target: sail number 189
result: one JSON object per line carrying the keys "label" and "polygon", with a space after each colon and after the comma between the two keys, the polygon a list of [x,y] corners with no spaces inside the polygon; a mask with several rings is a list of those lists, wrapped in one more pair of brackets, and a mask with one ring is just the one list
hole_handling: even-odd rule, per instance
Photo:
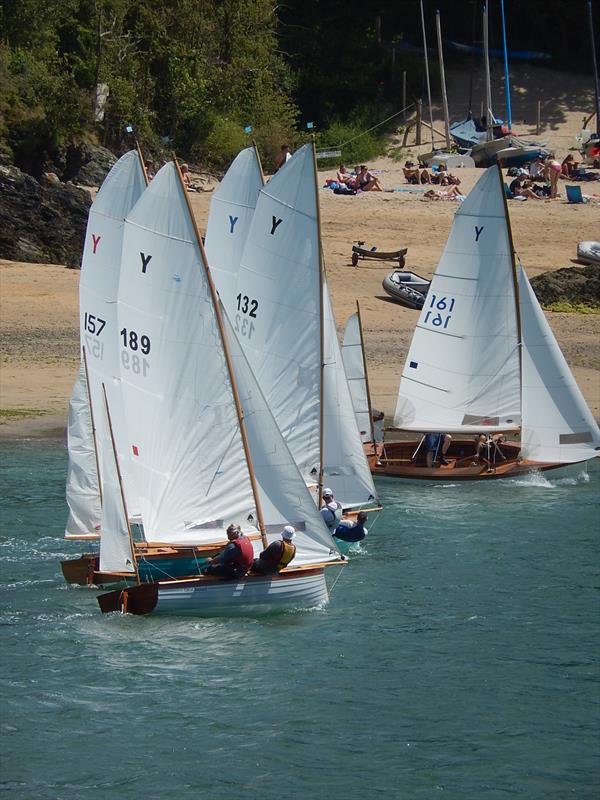
{"label": "sail number 189", "polygon": [[455,303],[455,299],[446,296],[438,297],[434,294],[428,296],[429,301],[429,309],[426,314],[423,323],[429,323],[436,327],[445,329],[448,326]]}

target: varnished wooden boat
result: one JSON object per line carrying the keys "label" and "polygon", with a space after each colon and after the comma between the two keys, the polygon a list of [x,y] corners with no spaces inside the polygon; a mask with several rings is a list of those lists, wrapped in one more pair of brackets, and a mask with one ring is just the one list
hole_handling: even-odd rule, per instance
{"label": "varnished wooden boat", "polygon": [[506,442],[498,445],[496,450],[490,454],[490,458],[476,458],[476,446],[473,440],[459,439],[453,440],[445,457],[447,464],[436,463],[432,468],[426,465],[426,453],[419,440],[395,441],[378,444],[376,454],[369,443],[367,454],[372,473],[379,476],[438,481],[455,481],[482,480],[519,476],[536,471],[545,471],[564,467],[564,464],[535,462],[520,458],[521,446],[516,442]]}

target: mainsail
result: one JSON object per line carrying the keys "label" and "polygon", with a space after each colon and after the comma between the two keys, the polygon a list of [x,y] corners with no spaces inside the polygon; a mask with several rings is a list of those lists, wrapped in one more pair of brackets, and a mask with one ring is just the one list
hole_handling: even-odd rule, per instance
{"label": "mainsail", "polygon": [[346,323],[341,351],[346,375],[357,423],[363,444],[373,440],[366,378],[364,365],[359,316],[358,312],[351,315]]}
{"label": "mainsail", "polygon": [[233,316],[239,267],[247,235],[259,194],[264,182],[261,167],[255,147],[247,147],[238,154],[225,174],[219,186],[212,196],[205,236],[205,251],[214,281],[222,301],[229,314]]}
{"label": "mainsail", "polygon": [[[68,445],[69,451],[69,466],[67,482],[67,500],[71,512],[66,529],[66,536],[86,535],[97,530],[99,526],[100,492],[96,468],[89,469],[90,453],[94,453],[94,443],[90,436],[83,442],[81,434],[91,430],[90,406],[97,426],[104,424],[102,383],[106,384],[110,399],[118,449],[123,439],[123,417],[118,388],[119,361],[116,310],[124,219],[145,189],[146,181],[138,151],[129,151],[115,164],[104,181],[90,210],[83,254],[79,288],[80,306],[80,332],[81,344],[87,355],[89,386],[89,404],[81,403],[82,389],[76,384],[71,402]],[[128,501],[130,513],[136,513],[137,503],[133,493],[129,492]],[[86,472],[86,482],[75,480],[73,476]],[[122,458],[122,468],[127,473],[127,460]],[[80,513],[77,508],[88,507],[88,512]]]}
{"label": "mainsail", "polygon": [[323,396],[324,408],[324,444],[323,463],[324,480],[346,507],[365,505],[376,501],[376,492],[364,450],[353,406],[351,392],[345,371],[326,279],[323,282],[324,343]]}
{"label": "mainsail", "polygon": [[523,268],[519,266],[519,278],[523,343],[522,430],[522,457],[532,461],[562,463],[573,463],[583,461],[600,455],[600,430],[581,393],[551,330]]}
{"label": "mainsail", "polygon": [[520,340],[512,246],[506,216],[504,195],[499,170],[495,165],[487,170],[456,213],[447,244],[432,280],[411,344],[402,376],[394,422],[397,427],[420,432],[435,431],[465,433],[477,433],[519,428],[521,420],[520,373]]}

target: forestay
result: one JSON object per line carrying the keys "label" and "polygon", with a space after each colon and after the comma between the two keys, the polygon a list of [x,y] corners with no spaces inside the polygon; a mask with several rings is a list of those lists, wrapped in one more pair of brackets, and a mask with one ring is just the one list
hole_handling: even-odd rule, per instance
{"label": "forestay", "polygon": [[523,340],[522,433],[522,458],[538,462],[575,463],[600,455],[600,430],[581,393],[551,330],[523,269],[519,264],[519,278]]}
{"label": "forestay", "polygon": [[118,308],[122,388],[129,440],[146,539],[151,541],[208,543],[223,539],[225,526],[234,521],[248,530],[256,530],[256,515],[230,382],[210,291],[194,227],[174,164],[168,163],[160,171],[126,220]]}
{"label": "forestay", "polygon": [[361,339],[360,324],[358,313],[354,313],[349,318],[346,324],[341,351],[348,385],[360,435],[363,443],[372,441],[372,427],[370,419],[370,415]]}
{"label": "forestay", "polygon": [[293,157],[261,190],[252,220],[240,266],[236,296],[241,300],[230,313],[232,322],[253,371],[306,483],[316,482],[319,470],[320,334],[320,313],[319,242],[316,189],[313,162],[312,145],[304,145]]}
{"label": "forestay", "polygon": [[205,236],[205,250],[210,269],[221,299],[229,314],[233,317],[235,304],[239,312],[243,306],[242,299],[235,300],[238,272],[246,239],[259,194],[264,182],[261,168],[255,147],[248,147],[240,152],[231,164],[219,186],[212,196]]}
{"label": "forestay", "polygon": [[250,455],[258,489],[259,500],[269,542],[279,539],[284,525],[292,524],[296,529],[294,566],[339,560],[340,554],[297,467],[245,357],[231,325],[224,312],[226,335],[229,344],[235,379],[247,434]]}
{"label": "forestay", "polygon": [[519,428],[521,419],[520,394],[519,333],[512,249],[506,216],[503,186],[499,169],[494,166],[485,172],[456,214],[447,244],[435,273],[412,340],[402,376],[394,421],[396,426],[407,430],[476,433]]}
{"label": "forestay", "polygon": [[344,367],[327,282],[324,278],[323,282],[324,346],[323,397],[324,407],[324,480],[345,507],[364,505],[376,501],[376,492],[361,439],[352,402],[352,398]]}
{"label": "forestay", "polygon": [[[138,151],[129,151],[115,164],[103,183],[89,212],[79,286],[80,314],[80,341],[87,354],[89,384],[89,402],[97,424],[103,424],[103,410],[102,382],[106,385],[112,408],[116,442],[120,453],[123,472],[127,475],[128,465],[121,446],[124,436],[123,413],[118,386],[119,363],[116,303],[119,278],[124,218],[147,186]],[[70,536],[89,533],[97,526],[100,503],[96,471],[87,471],[88,480],[85,485],[67,479],[67,500],[72,513],[65,533]],[[89,415],[90,411],[80,402],[81,391],[76,384],[71,404],[69,430],[69,469],[79,473],[88,470],[89,454],[94,452],[94,443],[90,435],[85,444],[79,436],[87,430],[91,433],[91,423],[83,421],[77,430],[76,415]],[[131,513],[137,513],[137,502],[133,493],[128,490],[128,505]],[[74,511],[75,507],[89,504],[89,515],[82,515]],[[79,489],[85,490],[78,498]],[[131,482],[125,479],[125,483],[130,487]],[[92,493],[96,499],[91,503]]]}

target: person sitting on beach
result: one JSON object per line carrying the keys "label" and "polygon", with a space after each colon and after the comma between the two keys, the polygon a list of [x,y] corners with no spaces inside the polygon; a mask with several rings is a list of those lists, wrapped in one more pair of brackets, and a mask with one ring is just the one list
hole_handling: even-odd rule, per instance
{"label": "person sitting on beach", "polygon": [[451,434],[441,433],[427,433],[425,437],[424,443],[426,454],[426,464],[428,468],[434,467],[439,455],[439,463],[447,466],[449,462],[444,458],[449,448],[452,440]]}
{"label": "person sitting on beach", "polygon": [[440,199],[445,200],[453,200],[455,199],[464,200],[465,196],[462,194],[457,186],[453,185],[437,189],[431,189],[425,192],[423,196],[424,198],[436,200]]}
{"label": "person sitting on beach", "polygon": [[258,558],[254,560],[252,567],[252,571],[263,575],[270,574],[276,574],[289,565],[295,556],[296,552],[296,546],[292,543],[295,536],[295,530],[291,525],[286,525],[283,529],[280,540],[274,541],[264,550],[260,553]]}
{"label": "person sitting on beach", "polygon": [[348,171],[346,165],[341,164],[336,176],[338,183],[348,186],[351,190],[356,188],[356,177]]}
{"label": "person sitting on beach", "polygon": [[201,574],[227,578],[237,578],[244,577],[252,567],[254,559],[253,545],[250,539],[244,536],[239,525],[231,524],[227,529],[228,544],[213,558],[208,558],[206,563],[201,570]]}
{"label": "person sitting on beach", "polygon": [[411,161],[406,161],[403,170],[404,176],[408,184],[417,185],[420,181],[419,168]]}
{"label": "person sitting on beach", "polygon": [[330,488],[324,488],[322,494],[323,504],[320,510],[320,512],[327,526],[331,532],[335,531],[342,518],[342,513],[343,509],[341,504],[334,499],[333,493]]}
{"label": "person sitting on beach", "polygon": [[528,170],[529,176],[532,180],[536,181],[540,181],[545,180],[545,167],[544,162],[540,156],[537,156],[531,163]]}
{"label": "person sitting on beach", "polygon": [[561,170],[560,177],[566,179],[571,179],[578,167],[578,162],[576,162],[572,154],[568,154],[563,161],[561,165]]}
{"label": "person sitting on beach", "polygon": [[533,199],[543,199],[535,193],[531,187],[531,183],[520,176],[512,181],[509,188],[512,193],[513,197],[523,197]]}
{"label": "person sitting on beach", "polygon": [[373,175],[368,169],[366,165],[360,165],[360,170],[356,177],[356,185],[358,190],[365,191],[383,191],[378,178]]}
{"label": "person sitting on beach", "polygon": [[341,520],[333,533],[333,537],[349,543],[355,543],[363,540],[368,535],[368,530],[365,526],[367,519],[367,513],[362,511],[357,514],[356,520],[345,518]]}

